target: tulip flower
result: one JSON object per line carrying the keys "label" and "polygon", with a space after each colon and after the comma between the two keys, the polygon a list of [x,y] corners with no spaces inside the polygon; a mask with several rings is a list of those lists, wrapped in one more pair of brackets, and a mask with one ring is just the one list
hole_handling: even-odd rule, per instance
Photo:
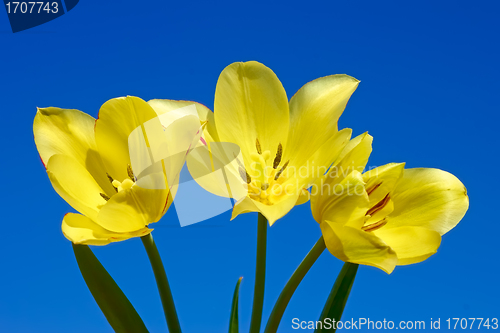
{"label": "tulip flower", "polygon": [[456,226],[466,213],[469,203],[466,188],[454,175],[438,169],[424,168],[404,169],[404,163],[392,163],[361,173],[367,162],[371,149],[372,138],[365,133],[350,142],[340,161],[319,181],[311,192],[311,208],[315,219],[320,225],[326,246],[333,255],[346,262],[374,266],[390,274],[397,265],[407,265],[423,261],[435,253],[440,246],[441,236]]}
{"label": "tulip flower", "polygon": [[236,202],[232,211],[232,220],[241,213],[259,212],[257,236],[257,260],[253,308],[250,329],[251,333],[260,332],[264,291],[267,227],[286,214],[296,205],[306,202],[309,198],[308,188],[321,176],[336,159],[352,135],[350,129],[338,130],[337,122],[359,81],[347,75],[334,75],[320,78],[303,86],[289,101],[281,83],[273,71],[260,63],[252,61],[243,63],[234,63],[225,68],[220,75],[216,87],[213,118],[213,124],[206,127],[206,146],[196,150],[188,156],[187,165],[192,176],[205,190],[217,195],[233,198]]}
{"label": "tulip flower", "polygon": [[[101,108],[97,120],[81,111],[51,107],[38,109],[33,126],[36,145],[50,180],[57,193],[81,214],[71,213],[66,214],[62,223],[62,230],[67,239],[76,244],[100,245],[146,235],[152,231],[148,225],[159,220],[167,210],[172,202],[175,193],[172,189],[184,161],[185,154],[200,128],[199,118],[178,114],[166,127],[152,107],[140,98],[134,97],[109,99]],[[171,159],[155,158],[162,149],[172,155]],[[149,141],[145,141],[143,129],[147,135]],[[181,158],[173,156],[182,151]]]}
{"label": "tulip flower", "polygon": [[328,298],[319,321],[329,318],[340,320],[347,299],[359,264],[374,266],[390,274],[397,265],[406,265],[423,261],[436,252],[441,243],[441,236],[457,225],[468,209],[468,200],[466,188],[454,175],[441,170],[424,168],[404,169],[404,163],[392,163],[361,173],[365,168],[372,149],[372,137],[366,133],[351,140],[346,146],[328,172],[317,180],[310,189],[311,195],[310,201],[314,219],[320,224],[322,235],[290,278],[274,306],[265,329],[265,333],[276,332],[289,302],[296,289],[309,270],[326,248],[336,257],[345,262]]}
{"label": "tulip flower", "polygon": [[[251,61],[243,63],[233,63],[223,70],[217,83],[213,115],[214,123],[206,128],[208,140],[205,152],[199,152],[198,160],[193,153],[188,157],[187,164],[191,173],[200,185],[210,192],[222,196],[230,196],[237,200],[233,208],[232,219],[244,212],[259,212],[268,220],[270,225],[283,216],[297,204],[307,202],[309,194],[307,190],[316,179],[323,174],[337,157],[350,138],[351,129],[338,130],[337,122],[352,94],[358,86],[359,81],[347,75],[334,75],[320,78],[306,84],[288,101],[284,88],[272,70],[258,62]],[[230,172],[224,177],[214,175],[210,179],[210,173],[214,171],[213,165],[202,161],[220,160]],[[235,144],[241,151],[233,152],[219,148],[218,142]],[[238,179],[241,185],[239,189],[235,189],[231,178]],[[230,185],[231,191],[226,191],[226,184]],[[237,158],[241,152],[241,160],[232,158]]]}

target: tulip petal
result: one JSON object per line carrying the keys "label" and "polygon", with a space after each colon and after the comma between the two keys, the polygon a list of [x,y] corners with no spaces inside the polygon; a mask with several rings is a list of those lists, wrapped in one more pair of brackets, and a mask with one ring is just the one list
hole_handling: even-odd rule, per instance
{"label": "tulip petal", "polygon": [[290,160],[293,165],[302,166],[312,152],[317,151],[321,146],[337,132],[338,128],[337,122],[345,108],[350,97],[357,87],[360,82],[356,79],[347,75],[333,75],[320,78],[306,84],[290,99],[290,128],[287,146],[285,146],[285,160]]}
{"label": "tulip petal", "polygon": [[311,201],[311,209],[315,220],[319,223],[325,220],[337,223],[344,224],[360,229],[364,223],[365,218],[365,214],[369,207],[369,201],[368,196],[364,189],[364,184],[362,176],[358,171],[354,171],[339,183],[331,183],[325,184],[318,190],[322,192],[313,195]]}
{"label": "tulip petal", "polygon": [[100,208],[106,203],[105,199],[99,194],[104,192],[89,172],[79,163],[74,159],[65,155],[58,154],[52,156],[49,160],[47,166],[47,173],[52,184],[57,193],[76,210],[94,220],[96,218]]}
{"label": "tulip petal", "polygon": [[421,227],[401,227],[389,229],[384,227],[373,232],[378,237],[386,243],[396,252],[398,259],[398,265],[406,265],[421,262],[437,252],[441,242],[441,237],[438,232]]}
{"label": "tulip petal", "polygon": [[[150,223],[157,222],[161,217],[164,212],[164,207],[170,205],[171,201],[170,199],[167,204],[169,189],[147,189],[136,185],[127,190],[121,191],[113,196],[101,209],[95,222],[104,228],[114,232],[135,232],[144,228]],[[150,175],[156,177],[164,177],[163,173]]]}
{"label": "tulip petal", "polygon": [[398,261],[396,254],[386,243],[372,233],[367,232],[335,222],[325,221],[320,224],[327,248],[333,255],[342,261],[372,266],[379,268],[389,274],[393,271]]}
{"label": "tulip petal", "polygon": [[260,212],[268,221],[271,227],[277,220],[281,218],[289,212],[296,204],[299,197],[299,193],[293,193],[291,194],[285,194],[285,198],[278,202],[272,205],[267,205],[255,200],[250,199],[249,197],[245,197],[241,199],[235,204],[233,208],[231,220],[235,218],[240,214],[250,212]]}
{"label": "tulip petal", "polygon": [[382,200],[388,193],[392,192],[403,175],[405,163],[390,163],[385,165],[384,165],[368,171],[363,174],[363,177],[366,183],[366,188],[370,195],[370,204],[373,205]]}
{"label": "tulip petal", "polygon": [[286,177],[290,177],[290,181],[297,182],[297,188],[308,188],[314,184],[314,182],[325,174],[341,152],[346,144],[348,143],[351,136],[352,130],[347,128],[333,134],[319,149],[309,155],[303,165],[290,165],[285,171]]}
{"label": "tulip petal", "polygon": [[271,154],[275,154],[280,143],[285,147],[288,134],[289,113],[286,93],[281,83],[272,70],[260,63],[253,61],[242,63],[233,63],[223,70],[218,80],[215,94],[214,111],[215,120],[220,141],[234,143],[240,146],[246,165],[250,165],[250,153],[257,153],[256,142],[258,138],[262,151],[269,150]]}
{"label": "tulip petal", "polygon": [[391,195],[394,205],[394,210],[387,219],[388,223],[384,228],[395,228],[403,226],[418,226],[437,231],[441,236],[456,226],[465,214],[469,206],[469,202],[465,186],[453,175],[447,172],[437,169],[419,168],[405,170],[404,175]]}
{"label": "tulip petal", "polygon": [[237,201],[248,194],[248,188],[247,183],[240,172],[240,168],[244,163],[239,147],[233,143],[225,142],[214,142],[206,144],[208,146],[200,146],[191,151],[187,157],[186,163],[189,171],[194,180],[204,189],[211,193],[219,196],[232,198]]}
{"label": "tulip petal", "polygon": [[301,205],[309,201],[310,197],[310,192],[307,190],[303,188],[300,193],[299,197],[295,205]]}
{"label": "tulip petal", "polygon": [[201,122],[207,122],[204,132],[204,136],[207,142],[219,141],[215,123],[214,114],[210,109],[203,105],[199,103],[192,101],[182,101],[163,99],[154,99],[147,102],[154,110],[158,115],[160,115],[186,107],[191,105],[195,105],[198,116]]}
{"label": "tulip petal", "polygon": [[365,168],[372,150],[373,137],[366,132],[350,140],[345,146],[345,147],[338,157],[330,171],[330,173],[335,172],[337,176],[344,178],[351,172],[355,170],[361,173]]}
{"label": "tulip petal", "polygon": [[107,195],[111,195],[114,191],[105,173],[103,163],[97,151],[94,135],[94,131],[95,119],[89,115],[78,110],[50,107],[48,108],[39,108],[35,117],[33,128],[36,145],[43,163],[47,166],[50,157],[57,154],[64,155],[72,158],[81,165],[86,168],[101,187]]}
{"label": "tulip petal", "polygon": [[66,238],[75,244],[96,245],[106,245],[110,243],[124,240],[135,237],[140,237],[150,233],[153,229],[144,228],[133,233],[114,233],[103,228],[87,217],[79,214],[69,213],[65,215],[62,224],[62,231]]}
{"label": "tulip petal", "polygon": [[112,99],[103,104],[99,112],[99,116],[96,122],[95,129],[95,137],[98,150],[104,163],[105,169],[115,180],[122,181],[128,178],[127,167],[130,162],[128,139],[130,134],[139,126],[143,125],[147,121],[158,116],[150,105],[140,98],[128,96],[119,98]]}
{"label": "tulip petal", "polygon": [[200,139],[203,129],[200,125],[200,121],[197,116],[189,115],[176,120],[165,129],[165,134],[164,138],[165,142],[164,146],[164,150],[167,154],[166,158],[163,160],[165,173],[168,181],[168,184],[171,189],[178,186],[178,178],[189,152],[197,145]]}

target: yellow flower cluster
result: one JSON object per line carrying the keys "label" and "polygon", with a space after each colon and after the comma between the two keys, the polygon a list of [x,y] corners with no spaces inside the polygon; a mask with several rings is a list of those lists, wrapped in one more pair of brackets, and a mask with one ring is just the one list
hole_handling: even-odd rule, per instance
{"label": "yellow flower cluster", "polygon": [[[372,137],[365,133],[351,140],[352,129],[338,130],[338,120],[360,81],[347,75],[330,75],[307,83],[289,101],[281,83],[272,70],[259,62],[232,63],[222,71],[216,86],[214,112],[195,102],[164,100],[144,101],[136,97],[115,98],[101,106],[97,120],[78,110],[51,108],[39,109],[34,122],[35,142],[52,184],[57,193],[81,214],[69,213],[63,218],[62,231],[68,239],[77,244],[102,245],[150,233],[149,224],[158,221],[165,213],[175,197],[179,173],[186,160],[189,170],[200,186],[211,193],[235,199],[232,217],[248,212],[259,212],[272,224],[286,214],[296,205],[310,201],[313,218],[319,223],[328,250],[342,261],[374,266],[390,273],[396,265],[404,265],[423,261],[437,251],[442,235],[458,224],[468,208],[468,199],[465,187],[456,177],[442,170],[421,168],[405,169],[403,163],[392,163],[364,172],[371,150]],[[238,148],[238,157],[227,163],[229,176],[223,179],[215,177],[213,160],[227,161],[228,150],[220,149],[220,143],[230,143]],[[160,149],[185,153],[169,160],[153,157]],[[139,162],[143,156],[152,156],[150,169]],[[159,129],[154,136],[145,136],[146,127]],[[140,138],[144,149],[130,150],[131,144],[137,145]],[[196,111],[180,111],[193,104]],[[233,191],[220,191],[230,186]],[[206,159],[213,163],[199,163]]]}

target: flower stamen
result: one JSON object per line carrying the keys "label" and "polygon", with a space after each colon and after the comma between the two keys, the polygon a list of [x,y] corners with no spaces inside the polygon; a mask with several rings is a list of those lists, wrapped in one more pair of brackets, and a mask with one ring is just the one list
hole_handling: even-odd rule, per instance
{"label": "flower stamen", "polygon": [[113,185],[113,183],[114,179],[107,173],[106,172],[107,177],[110,182],[112,186],[115,190],[117,192],[118,192],[118,188]]}
{"label": "flower stamen", "polygon": [[367,194],[369,195],[379,187],[383,182],[381,182],[371,187],[370,189],[366,190]]}
{"label": "flower stamen", "polygon": [[366,214],[367,215],[373,216],[375,213],[383,209],[388,202],[389,202],[390,198],[389,194],[387,194],[384,198],[370,209],[368,211]]}
{"label": "flower stamen", "polygon": [[244,181],[248,184],[250,184],[252,180],[250,176],[246,170],[245,169],[245,168],[240,165],[238,169],[240,176],[243,180]]}
{"label": "flower stamen", "polygon": [[281,175],[288,165],[289,163],[289,159],[283,166],[276,174],[274,178],[274,180],[278,180],[278,179]]}
{"label": "flower stamen", "polygon": [[262,154],[262,149],[259,141],[257,137],[256,142],[256,148],[258,153],[261,154]]}
{"label": "flower stamen", "polygon": [[130,164],[127,165],[127,170],[128,176],[134,183],[135,181],[135,179],[134,174],[132,168]]}
{"label": "flower stamen", "polygon": [[282,153],[282,145],[283,144],[279,143],[276,156],[273,163],[273,168],[276,169],[279,165],[281,161]]}
{"label": "flower stamen", "polygon": [[379,221],[366,226],[363,226],[362,229],[363,231],[370,232],[374,231],[381,228],[382,227],[386,224],[387,224],[387,220],[385,218]]}

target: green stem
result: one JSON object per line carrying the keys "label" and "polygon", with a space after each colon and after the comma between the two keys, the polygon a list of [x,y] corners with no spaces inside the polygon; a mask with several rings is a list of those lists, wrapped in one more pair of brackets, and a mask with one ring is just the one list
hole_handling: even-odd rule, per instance
{"label": "green stem", "polygon": [[264,299],[265,280],[266,262],[267,224],[266,218],[263,215],[259,213],[258,218],[257,247],[255,282],[253,306],[250,329],[250,333],[259,333],[260,331],[262,319],[262,314]]}
{"label": "green stem", "polygon": [[[346,262],[343,266],[333,286],[320,317],[319,321],[324,323],[326,318],[333,320],[338,322],[341,318],[348,298],[358,269],[358,264]],[[315,333],[331,332],[336,332],[336,328],[332,329],[325,329],[318,327],[315,331]]]}
{"label": "green stem", "polygon": [[171,291],[162,261],[157,248],[154,242],[152,235],[148,233],[148,235],[141,237],[141,239],[145,248],[151,264],[155,277],[163,308],[168,328],[170,333],[181,333],[181,330],[176,310]]}
{"label": "green stem", "polygon": [[281,319],[290,300],[301,281],[309,270],[326,248],[323,237],[321,236],[313,247],[306,256],[288,281],[275,304],[265,329],[264,333],[273,333],[277,332]]}

